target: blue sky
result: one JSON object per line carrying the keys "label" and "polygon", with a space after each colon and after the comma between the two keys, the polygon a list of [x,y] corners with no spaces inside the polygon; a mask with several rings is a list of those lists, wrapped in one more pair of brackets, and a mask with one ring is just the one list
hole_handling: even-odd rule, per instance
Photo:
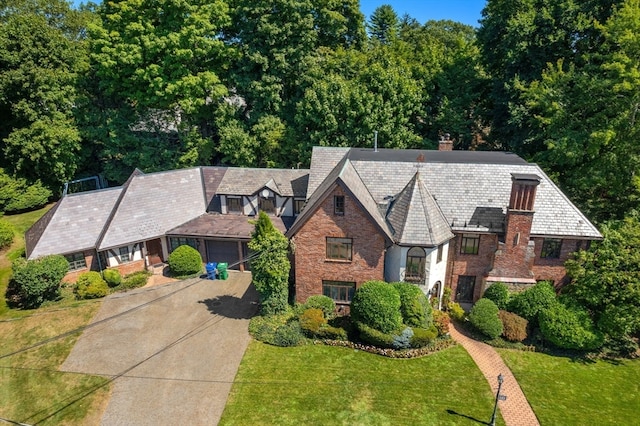
{"label": "blue sky", "polygon": [[[422,23],[428,20],[439,20],[448,19],[460,22],[469,25],[478,27],[478,21],[481,17],[481,12],[486,3],[486,0],[360,0],[361,10],[364,14],[367,20],[373,11],[378,7],[385,4],[390,4],[401,18],[405,13]],[[77,5],[81,3],[81,0],[72,0],[73,4]],[[101,0],[92,0],[98,4]]]}
{"label": "blue sky", "polygon": [[361,10],[364,13],[367,20],[373,11],[378,7],[385,4],[391,5],[400,18],[405,14],[405,13],[422,23],[428,20],[441,20],[448,19],[476,27],[479,26],[478,21],[481,17],[481,12],[487,0],[379,0],[360,0]]}

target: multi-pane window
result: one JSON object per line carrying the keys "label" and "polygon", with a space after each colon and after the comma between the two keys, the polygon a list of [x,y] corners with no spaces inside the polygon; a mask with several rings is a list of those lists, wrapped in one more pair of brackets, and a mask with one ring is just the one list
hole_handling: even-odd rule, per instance
{"label": "multi-pane window", "polygon": [[64,256],[69,264],[69,270],[72,271],[87,268],[85,257],[83,252],[79,252],[77,253],[69,254]]}
{"label": "multi-pane window", "polygon": [[263,211],[266,213],[270,214],[274,214],[275,212],[275,199],[273,198],[267,198],[259,197],[259,210]]}
{"label": "multi-pane window", "polygon": [[336,281],[322,280],[323,288],[323,295],[332,298],[335,302],[344,303],[348,303],[352,300],[355,290],[355,282]]}
{"label": "multi-pane window", "polygon": [[424,249],[419,247],[412,247],[407,253],[405,276],[405,281],[422,281],[424,278],[425,272],[426,254]]}
{"label": "multi-pane window", "polygon": [[544,239],[541,252],[541,258],[555,259],[560,257],[561,248],[562,244],[562,239]]}
{"label": "multi-pane window", "polygon": [[458,282],[456,292],[456,302],[467,303],[472,303],[474,294],[476,277],[474,276],[466,276],[462,275],[458,277]]}
{"label": "multi-pane window", "polygon": [[338,195],[334,196],[334,214],[337,215],[344,215],[345,209],[345,197],[341,195]]}
{"label": "multi-pane window", "polygon": [[339,238],[327,237],[326,242],[326,258],[333,260],[341,260],[352,261],[352,239],[348,238]]}
{"label": "multi-pane window", "polygon": [[474,234],[463,234],[461,241],[460,252],[462,254],[478,254],[479,250],[480,235]]}
{"label": "multi-pane window", "polygon": [[242,207],[241,198],[239,197],[233,197],[227,196],[226,199],[227,212],[239,213],[242,212]]}
{"label": "multi-pane window", "polygon": [[442,244],[437,247],[437,258],[436,263],[440,263],[442,261],[443,257],[443,251],[444,245]]}
{"label": "multi-pane window", "polygon": [[120,262],[122,263],[131,261],[131,254],[128,246],[124,246],[119,248],[119,252]]}
{"label": "multi-pane window", "polygon": [[294,214],[296,215],[300,214],[305,204],[305,200],[303,199],[294,199]]}
{"label": "multi-pane window", "polygon": [[178,247],[183,245],[187,245],[192,247],[196,249],[198,249],[197,239],[193,238],[175,237],[170,237],[169,239],[170,251],[172,252]]}

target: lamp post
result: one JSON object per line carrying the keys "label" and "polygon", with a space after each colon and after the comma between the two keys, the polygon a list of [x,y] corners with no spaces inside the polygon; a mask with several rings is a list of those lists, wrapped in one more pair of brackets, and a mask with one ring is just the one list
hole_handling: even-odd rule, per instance
{"label": "lamp post", "polygon": [[501,400],[506,400],[506,396],[501,396],[500,393],[501,387],[503,383],[503,377],[501,373],[497,378],[498,382],[498,387],[495,401],[494,408],[491,420],[489,424],[491,426],[495,426],[497,407],[498,401]]}

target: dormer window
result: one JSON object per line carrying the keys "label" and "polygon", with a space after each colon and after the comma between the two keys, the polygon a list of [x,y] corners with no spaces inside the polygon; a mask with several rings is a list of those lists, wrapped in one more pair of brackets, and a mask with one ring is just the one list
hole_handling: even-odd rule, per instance
{"label": "dormer window", "polygon": [[340,195],[336,195],[335,197],[334,195],[334,214],[337,215],[344,215],[345,209],[345,201],[344,196]]}
{"label": "dormer window", "polygon": [[241,213],[242,211],[242,207],[241,198],[239,197],[235,197],[227,196],[226,198],[227,212],[230,213]]}

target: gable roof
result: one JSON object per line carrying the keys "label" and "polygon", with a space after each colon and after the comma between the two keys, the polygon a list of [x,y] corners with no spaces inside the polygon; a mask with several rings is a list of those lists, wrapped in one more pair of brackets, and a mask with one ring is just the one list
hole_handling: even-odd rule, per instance
{"label": "gable roof", "polygon": [[[54,208],[50,211],[51,215],[46,217],[47,223],[43,223],[42,231],[34,245],[28,244],[27,258],[31,259],[52,254],[68,254],[94,248],[101,233],[122,191],[122,187],[118,187],[88,192],[67,195],[60,200]],[[38,222],[28,232],[38,228]]]}
{"label": "gable roof", "polygon": [[395,197],[390,206],[387,219],[393,230],[396,243],[404,245],[436,246],[454,237],[444,216],[423,182],[419,170],[400,193]]}
{"label": "gable roof", "polygon": [[376,203],[382,207],[387,206],[390,199],[399,194],[413,177],[417,167],[421,167],[421,178],[453,231],[464,232],[504,232],[504,223],[511,190],[511,173],[536,175],[542,178],[537,193],[534,208],[535,212],[531,232],[533,236],[552,236],[597,239],[602,237],[598,230],[549,178],[538,165],[527,162],[514,154],[501,152],[402,150],[379,149],[377,153],[370,149],[327,148],[315,147],[313,153],[309,190],[311,190],[311,182],[320,181],[327,177],[326,166],[313,171],[314,164],[335,164],[337,155],[343,154],[337,162],[348,158]]}
{"label": "gable roof", "polygon": [[125,191],[115,208],[103,235],[98,243],[97,248],[102,250],[135,242],[161,237],[166,231],[203,214],[207,206],[201,168],[191,168],[132,176],[125,187]]}
{"label": "gable roof", "polygon": [[351,163],[347,158],[343,158],[333,169],[326,178],[308,199],[301,213],[287,233],[287,236],[294,235],[324,200],[336,185],[341,185],[354,199],[360,205],[364,212],[380,230],[387,239],[391,241],[393,240],[391,232],[374,199],[373,199],[366,186],[356,171]]}
{"label": "gable roof", "polygon": [[218,187],[217,193],[228,195],[253,195],[263,188],[267,187],[281,196],[288,196],[303,197],[306,195],[309,171],[308,169],[268,169],[246,168],[228,168]]}

